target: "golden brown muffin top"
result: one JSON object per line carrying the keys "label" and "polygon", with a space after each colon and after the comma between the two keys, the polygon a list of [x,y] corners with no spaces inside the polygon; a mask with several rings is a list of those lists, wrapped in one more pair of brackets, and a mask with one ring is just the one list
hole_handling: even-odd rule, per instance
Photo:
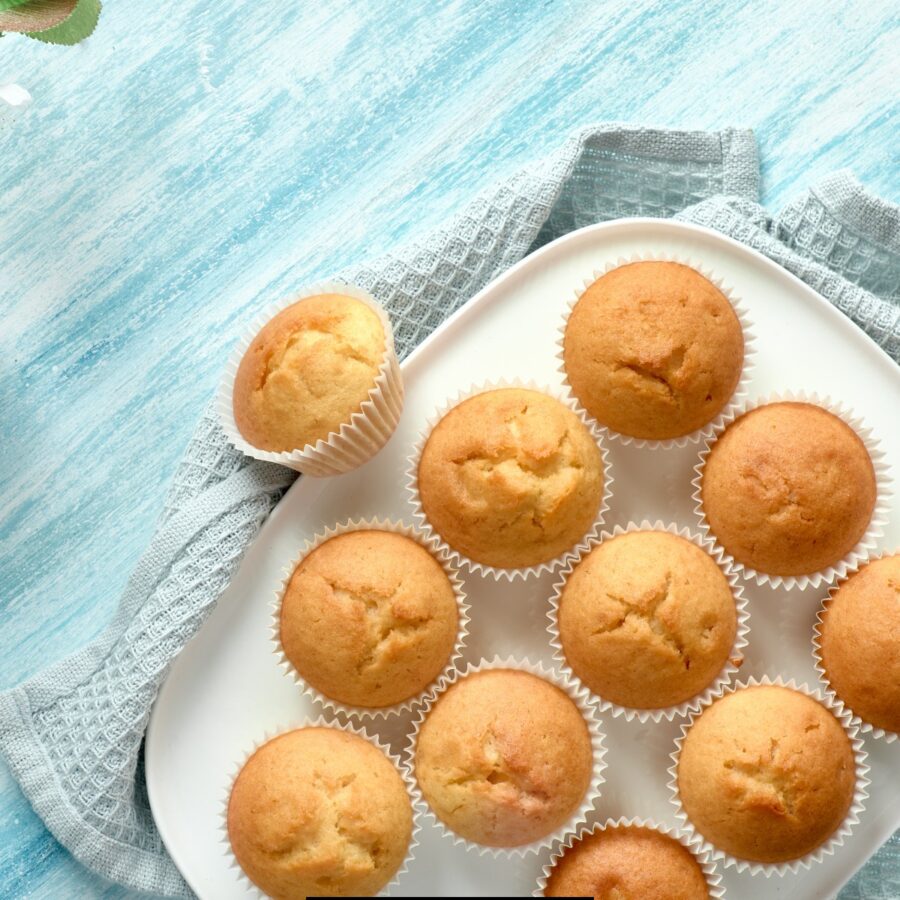
{"label": "golden brown muffin top", "polygon": [[428,438],[418,466],[418,486],[424,513],[434,528],[449,545],[468,558],[487,565],[503,568],[527,567],[550,561],[575,546],[590,529],[601,505],[603,489],[602,456],[589,431],[574,412],[554,398],[534,390],[507,387],[476,394],[453,408],[439,421]]}
{"label": "golden brown muffin top", "polygon": [[592,897],[596,900],[705,900],[710,895],[704,874],[694,855],[675,839],[652,828],[620,825],[612,826],[587,834],[563,852],[552,868],[544,893],[545,897]]}
{"label": "golden brown muffin top", "polygon": [[643,439],[669,439],[689,434],[714,419],[730,399],[740,379],[744,357],[744,341],[740,322],[724,293],[696,270],[675,262],[645,261],[619,266],[600,277],[584,291],[569,316],[565,329],[563,358],[566,375],[576,397],[595,419],[615,431]]}
{"label": "golden brown muffin top", "polygon": [[900,555],[894,554],[868,563],[841,586],[826,607],[821,628],[821,657],[828,681],[841,700],[862,720],[889,731],[900,732]]}
{"label": "golden brown muffin top", "polygon": [[396,768],[379,749],[361,737],[328,727],[307,727],[288,732],[262,745],[246,762],[232,787],[227,816],[229,838],[236,858],[249,878],[266,893],[280,900],[299,900],[311,896],[374,895],[391,880],[405,858],[412,833],[412,810],[409,794]]}
{"label": "golden brown muffin top", "polygon": [[285,592],[280,615],[280,635],[285,654],[303,679],[330,698],[353,706],[385,707],[417,695],[439,675],[452,653],[458,630],[458,607],[452,584],[440,564],[425,547],[409,536],[385,531],[368,529],[336,535],[313,550],[297,565]]}
{"label": "golden brown muffin top", "polygon": [[803,402],[776,402],[757,407],[734,421],[716,440],[707,459],[701,484],[703,509],[713,535],[736,560],[763,573],[784,576],[810,574],[839,562],[863,537],[874,510],[877,488],[874,468],[863,441],[841,418],[818,406]]}
{"label": "golden brown muffin top", "polygon": [[562,826],[578,809],[590,784],[594,757],[588,727],[576,704],[558,687],[531,673],[509,669],[489,669],[463,677],[441,694],[427,715],[418,735],[415,757],[415,774],[424,796],[435,814],[453,831],[470,841],[494,847],[512,847],[536,841]]}
{"label": "golden brown muffin top", "polygon": [[560,640],[566,660],[581,680],[602,698],[629,708],[658,708],[678,704],[698,694],[713,682],[728,660],[736,632],[736,609],[730,586],[719,566],[705,551],[687,539],[665,532],[648,530],[623,534],[598,544],[576,565],[561,593],[558,617]]}
{"label": "golden brown muffin top", "polygon": [[386,338],[383,326],[376,313],[359,299],[336,294],[325,294],[305,298],[278,313],[257,334],[240,362],[233,387],[233,407],[236,425],[245,439],[256,448],[278,452],[299,449],[323,439],[349,421],[369,396],[384,358]]}
{"label": "golden brown muffin top", "polygon": [[777,863],[799,858],[824,843],[841,824],[851,806],[855,788],[855,763],[851,742],[838,720],[827,708],[806,694],[780,686],[752,686],[735,691],[714,702],[695,720],[684,741],[676,774],[681,805],[699,832],[718,848],[737,857],[764,863]]}

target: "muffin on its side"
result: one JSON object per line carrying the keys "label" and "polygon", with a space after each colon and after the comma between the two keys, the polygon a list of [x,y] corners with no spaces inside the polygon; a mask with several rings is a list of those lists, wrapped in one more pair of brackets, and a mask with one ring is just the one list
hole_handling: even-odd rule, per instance
{"label": "muffin on its side", "polygon": [[262,450],[278,452],[302,449],[336,432],[358,412],[374,387],[385,354],[386,338],[384,327],[374,311],[357,298],[336,294],[323,294],[305,298],[278,313],[257,334],[240,362],[233,386],[233,409],[236,426],[246,441]]}
{"label": "muffin on its side", "polygon": [[641,439],[664,440],[688,435],[713,420],[729,401],[739,383],[744,361],[744,342],[741,324],[726,296],[711,282],[690,266],[668,261],[642,261],[619,266],[594,281],[579,298],[566,323],[563,345],[564,371],[575,396],[596,420],[616,432]]}
{"label": "muffin on its side", "polygon": [[701,503],[712,533],[733,559],[762,573],[779,576],[808,575],[835,564],[854,548],[867,530],[876,503],[877,483],[873,465],[863,440],[841,418],[810,402],[773,402],[755,408],[733,421],[712,445],[702,473]]}
{"label": "muffin on its side", "polygon": [[469,841],[493,847],[516,847],[542,838],[564,825],[578,810],[592,781],[593,753],[589,729],[577,705],[559,688],[534,674],[514,669],[488,669],[465,676],[441,693],[420,727],[415,748],[415,776],[429,806],[447,827]]}
{"label": "muffin on its side", "polygon": [[651,709],[672,706],[693,697],[710,685],[725,665],[734,642],[737,624],[735,601],[727,579],[712,557],[691,541],[668,532],[651,530],[625,533],[603,541],[580,560],[561,591],[557,616],[560,642],[566,660],[578,677],[602,698],[625,707]]}
{"label": "muffin on its side", "polygon": [[418,490],[424,514],[436,531],[451,547],[475,562],[500,568],[528,567],[552,560],[576,545],[589,531],[601,506],[604,482],[602,455],[589,430],[574,412],[559,401],[539,391],[520,388],[500,388],[477,394],[456,405],[438,422],[427,439],[417,469]]}
{"label": "muffin on its side", "polygon": [[852,803],[857,782],[852,744],[841,724],[827,708],[805,693],[777,685],[759,685],[739,689],[715,701],[695,720],[685,736],[677,766],[677,788],[682,807],[698,832],[715,846],[737,858],[764,863],[780,863],[800,858],[826,842],[842,823]]}
{"label": "muffin on its side", "polygon": [[262,745],[245,763],[233,785],[227,809],[227,830],[234,855],[249,879],[267,894],[280,900],[302,900],[308,896],[374,895],[390,882],[406,857],[412,834],[412,809],[409,794],[396,768],[376,746],[356,735],[328,727],[305,727],[284,734]]}
{"label": "muffin on its side", "polygon": [[653,828],[636,825],[611,825],[584,835],[562,854],[551,869],[544,892],[545,897],[592,897],[596,900],[706,900],[709,896],[706,878],[695,856],[677,840]]}
{"label": "muffin on its side", "polygon": [[875,727],[900,733],[900,555],[894,554],[870,562],[844,582],[827,603],[820,628],[820,659],[829,685],[854,714]]}
{"label": "muffin on its side", "polygon": [[299,562],[285,590],[280,613],[280,639],[285,654],[303,680],[326,696],[348,706],[383,707],[399,703],[421,692],[441,674],[453,651],[459,629],[459,611],[452,583],[438,561],[421,543],[403,534],[375,529],[366,529],[338,534],[317,546]]}

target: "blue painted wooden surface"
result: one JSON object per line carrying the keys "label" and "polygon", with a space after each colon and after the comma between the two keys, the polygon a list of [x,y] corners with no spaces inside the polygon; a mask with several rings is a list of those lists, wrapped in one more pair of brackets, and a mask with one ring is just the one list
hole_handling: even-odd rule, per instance
{"label": "blue painted wooden surface", "polygon": [[[696,129],[748,124],[756,129],[763,162],[763,199],[774,209],[819,175],[848,166],[877,194],[896,193],[898,19],[889,0],[748,4],[740,0],[699,0],[662,13],[651,0],[620,4],[532,2],[406,4],[335,0],[327,4],[185,0],[107,0],[97,34],[76,49],[49,47],[9,35],[0,39],[0,81],[20,81],[36,98],[24,119],[0,135],[0,688],[10,686],[96,636],[112,613],[119,591],[152,532],[168,480],[217,378],[238,323],[257,305],[295,286],[392,247],[438,223],[480,188],[560,143],[577,126],[608,119]],[[0,767],[0,897],[125,896],[83,870],[46,833],[4,768]]]}

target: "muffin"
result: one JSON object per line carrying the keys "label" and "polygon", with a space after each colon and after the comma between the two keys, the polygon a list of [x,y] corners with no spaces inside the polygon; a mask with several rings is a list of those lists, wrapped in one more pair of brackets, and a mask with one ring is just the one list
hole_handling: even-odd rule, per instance
{"label": "muffin", "polygon": [[377,747],[357,735],[326,727],[306,727],[286,733],[262,745],[245,763],[233,785],[227,809],[227,832],[235,857],[250,880],[269,896],[283,900],[313,896],[374,895],[390,882],[404,860],[411,842],[413,817],[410,796],[396,768]]}
{"label": "muffin", "polygon": [[820,626],[819,655],[826,679],[839,698],[860,718],[878,728],[900,733],[900,555],[894,554],[870,562],[840,586],[826,606]]}
{"label": "muffin", "polygon": [[845,819],[855,793],[855,758],[850,740],[837,718],[817,700],[799,691],[774,685],[757,685],[737,690],[718,699],[695,720],[685,736],[677,766],[677,787],[682,807],[697,831],[718,848],[738,858],[764,863],[779,863],[800,858],[825,843]]}
{"label": "muffin", "polygon": [[557,616],[559,639],[565,660],[582,682],[602,698],[625,707],[653,709],[676,705],[700,693],[714,681],[727,662],[736,636],[737,618],[731,587],[722,571],[710,555],[686,538],[663,531],[632,531],[602,542],[581,559],[567,579],[560,595]]}
{"label": "muffin", "polygon": [[730,400],[740,380],[744,359],[744,342],[741,324],[727,297],[715,285],[691,267],[674,262],[642,261],[616,267],[593,282],[582,294],[567,319],[563,342],[564,373],[577,399],[597,421],[616,432],[640,439],[667,440],[690,434],[713,420]]}
{"label": "muffin", "polygon": [[514,669],[487,669],[463,677],[441,693],[422,723],[417,738],[414,761],[415,775],[424,797],[437,817],[449,828],[464,839],[491,847],[515,847],[544,838],[566,823],[578,810],[591,784],[593,764],[592,740],[586,723],[576,704],[559,688],[534,674]]}
{"label": "muffin", "polygon": [[559,401],[543,393],[523,388],[502,388],[475,394],[451,409],[432,430],[422,452],[417,471],[418,490],[424,515],[440,536],[460,554],[479,563],[504,569],[534,566],[549,561],[568,551],[586,535],[597,517],[603,497],[604,476],[602,455],[590,432],[575,413]]}
{"label": "muffin", "polygon": [[710,896],[706,878],[695,856],[677,840],[651,827],[620,825],[611,825],[584,835],[570,848],[566,848],[551,869],[543,895],[547,897],[592,897],[596,900],[705,900]]}
{"label": "muffin", "polygon": [[331,699],[350,706],[383,707],[394,705],[417,695],[439,676],[453,653],[459,628],[459,611],[454,587],[441,565],[421,543],[405,535],[375,528],[342,533],[319,544],[300,561],[288,582],[281,605],[279,620],[280,643],[287,660],[309,685]]}
{"label": "muffin", "polygon": [[863,441],[841,418],[818,406],[804,402],[776,402],[760,406],[734,420],[713,444],[702,471],[701,490],[702,510],[716,539],[737,561],[760,572],[778,576],[808,575],[836,564],[855,547],[867,530],[876,502],[877,484],[873,465]]}
{"label": "muffin", "polygon": [[307,297],[281,311],[260,330],[241,359],[233,386],[233,409],[236,426],[245,440],[260,450],[279,452],[300,449],[336,432],[359,411],[373,389],[388,346],[384,326],[374,310],[357,298],[331,293]]}

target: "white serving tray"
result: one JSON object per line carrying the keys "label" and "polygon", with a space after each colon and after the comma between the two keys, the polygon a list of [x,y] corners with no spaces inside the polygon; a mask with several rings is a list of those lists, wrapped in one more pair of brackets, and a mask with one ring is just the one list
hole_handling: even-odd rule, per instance
{"label": "white serving tray", "polygon": [[[575,288],[606,262],[637,253],[678,254],[715,271],[746,303],[758,340],[750,396],[786,389],[817,391],[849,404],[875,428],[890,461],[900,460],[900,369],[857,327],[806,285],[758,253],[710,230],[668,221],[632,218],[591,226],[563,237],[520,262],[478,294],[410,355],[403,365],[407,399],[398,431],[378,456],[358,471],[329,479],[301,478],[276,507],[208,621],[177,659],[155,702],[146,741],[146,774],[152,810],[166,846],[195,893],[210,900],[246,897],[245,887],[228,867],[219,839],[219,811],[229,769],[258,736],[279,725],[297,723],[320,712],[277,667],[269,636],[270,604],[283,567],[311,534],[348,517],[390,516],[412,521],[403,479],[407,456],[423,422],[449,395],[480,381],[518,376],[559,387],[555,342],[563,311]],[[866,736],[872,783],[867,807],[848,842],[811,869],[778,879],[721,868],[730,900],[782,897],[817,900],[833,895],[900,824],[900,742],[889,745]],[[681,723],[640,724],[603,716],[608,746],[606,784],[598,808],[601,817],[642,816],[678,826],[666,787],[669,756]],[[417,856],[393,895],[530,895],[549,852],[507,862],[456,847],[425,819]],[[555,576],[500,584],[466,575],[472,619],[465,661],[499,653],[551,660],[545,613]],[[628,448],[609,442],[615,484],[609,524],[657,518],[695,527],[690,484],[699,446],[664,451]],[[791,593],[745,583],[751,611],[749,645],[741,675],[780,675],[815,684],[810,637],[823,589]],[[896,494],[882,547],[900,547],[900,500]],[[406,718],[376,729],[396,750],[404,747]]]}

